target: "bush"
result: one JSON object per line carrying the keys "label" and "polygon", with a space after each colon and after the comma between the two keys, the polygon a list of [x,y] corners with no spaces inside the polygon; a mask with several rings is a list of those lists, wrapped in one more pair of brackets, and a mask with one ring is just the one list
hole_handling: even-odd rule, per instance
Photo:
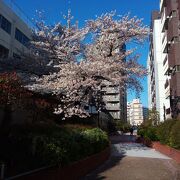
{"label": "bush", "polygon": [[145,132],[144,137],[150,139],[152,141],[158,141],[157,132],[157,131],[156,127],[151,126],[150,128],[149,126]]}
{"label": "bush", "polygon": [[157,130],[157,128],[153,126],[148,126],[150,127],[142,127],[138,129],[138,135],[140,135],[140,136],[150,140],[153,141],[158,141]]}
{"label": "bush", "polygon": [[164,144],[170,145],[170,141],[168,140],[170,140],[170,136],[171,130],[173,126],[176,122],[175,120],[166,120],[157,127],[157,135],[161,143]]}
{"label": "bush", "polygon": [[132,126],[128,123],[121,121],[116,121],[116,129],[123,132],[124,133],[129,132],[131,127]]}
{"label": "bush", "polygon": [[180,120],[178,120],[173,126],[171,130],[169,142],[170,146],[174,147],[172,148],[180,149]]}
{"label": "bush", "polygon": [[89,128],[84,126],[76,128],[71,126],[66,126],[60,127],[53,125],[38,125],[34,126],[30,126],[18,127],[19,126],[14,127],[9,134],[9,136],[4,137],[4,141],[3,146],[0,153],[0,159],[4,162],[16,165],[16,172],[21,172],[44,166],[54,165],[58,165],[63,166],[71,162],[79,160],[84,158],[90,155],[97,153],[101,151],[107,147],[109,143],[107,134],[101,130],[97,128]]}

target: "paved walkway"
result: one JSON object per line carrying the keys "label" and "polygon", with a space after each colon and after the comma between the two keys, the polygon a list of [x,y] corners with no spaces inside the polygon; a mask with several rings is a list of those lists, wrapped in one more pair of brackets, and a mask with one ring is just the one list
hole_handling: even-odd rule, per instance
{"label": "paved walkway", "polygon": [[82,179],[85,180],[106,179],[109,180],[180,180],[180,166],[176,164],[173,160],[166,156],[156,151],[141,144],[135,143],[135,137],[125,135],[123,136],[117,136],[111,137],[112,144],[111,149],[111,157],[107,162],[97,169]]}

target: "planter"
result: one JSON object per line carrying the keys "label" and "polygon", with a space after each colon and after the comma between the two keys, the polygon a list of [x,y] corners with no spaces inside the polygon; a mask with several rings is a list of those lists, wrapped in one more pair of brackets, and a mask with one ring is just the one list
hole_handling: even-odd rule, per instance
{"label": "planter", "polygon": [[152,142],[152,148],[153,148],[158,151],[168,156],[173,159],[179,164],[180,164],[180,150],[175,149],[170,147],[166,145],[164,145],[159,142]]}
{"label": "planter", "polygon": [[175,149],[166,145],[162,144],[158,141],[153,141],[142,138],[139,137],[137,140],[138,143],[142,143],[147,146],[155,149],[155,150],[160,152],[161,153],[166,155],[174,160],[179,164],[180,164],[180,150]]}
{"label": "planter", "polygon": [[77,180],[96,168],[100,165],[104,163],[109,157],[110,153],[110,147],[107,147],[106,149],[101,152],[94,155],[90,156],[85,159],[75,162],[69,165],[62,168],[54,167],[52,167],[37,171],[33,172],[25,173],[24,174],[13,177],[9,178],[11,179],[22,180],[41,180],[39,179],[48,180],[60,180],[58,179],[65,180]]}

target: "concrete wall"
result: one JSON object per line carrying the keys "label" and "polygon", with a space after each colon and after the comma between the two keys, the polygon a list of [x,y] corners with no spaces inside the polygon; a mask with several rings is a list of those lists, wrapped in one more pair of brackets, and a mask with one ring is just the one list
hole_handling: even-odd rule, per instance
{"label": "concrete wall", "polygon": [[0,14],[5,17],[9,22],[10,20],[11,26],[11,34],[9,34],[1,28],[0,29],[0,44],[8,49],[9,49],[9,56],[11,57],[13,56],[13,52],[17,54],[20,54],[20,52],[27,52],[28,49],[18,41],[15,38],[15,29],[17,28],[22,32],[29,38],[31,37],[31,30],[26,24],[26,23],[21,20],[2,0],[0,0]]}

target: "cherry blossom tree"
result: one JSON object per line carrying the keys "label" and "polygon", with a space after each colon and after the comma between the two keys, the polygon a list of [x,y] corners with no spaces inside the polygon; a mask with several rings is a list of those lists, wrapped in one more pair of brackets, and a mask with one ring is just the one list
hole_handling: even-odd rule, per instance
{"label": "cherry blossom tree", "polygon": [[[80,30],[74,27],[76,26],[70,26],[70,18],[68,18],[68,27],[63,27],[58,24],[52,29],[42,24],[40,24],[42,30],[36,34],[39,41],[33,43],[35,47],[40,47],[43,53],[47,54],[48,59],[55,60],[59,67],[59,71],[49,74],[37,79],[35,84],[28,86],[31,90],[47,93],[55,94],[60,100],[59,106],[55,109],[55,113],[64,113],[66,118],[73,115],[79,115],[83,117],[88,115],[84,108],[84,104],[88,103],[90,95],[96,96],[97,93],[106,80],[114,84],[119,84],[122,89],[125,87],[134,88],[138,93],[142,88],[139,80],[146,75],[146,69],[137,62],[139,56],[136,53],[136,48],[130,49],[126,49],[126,45],[136,43],[143,43],[149,32],[148,27],[144,26],[141,19],[135,17],[131,18],[129,15],[121,17],[117,16],[115,12],[111,13],[108,13],[96,18],[95,20],[88,20],[85,27]],[[92,36],[91,43],[82,45],[82,40],[87,34]],[[79,60],[76,55],[80,54],[81,52],[84,56]],[[43,41],[48,37],[51,41]],[[37,54],[42,54],[39,50]]]}

